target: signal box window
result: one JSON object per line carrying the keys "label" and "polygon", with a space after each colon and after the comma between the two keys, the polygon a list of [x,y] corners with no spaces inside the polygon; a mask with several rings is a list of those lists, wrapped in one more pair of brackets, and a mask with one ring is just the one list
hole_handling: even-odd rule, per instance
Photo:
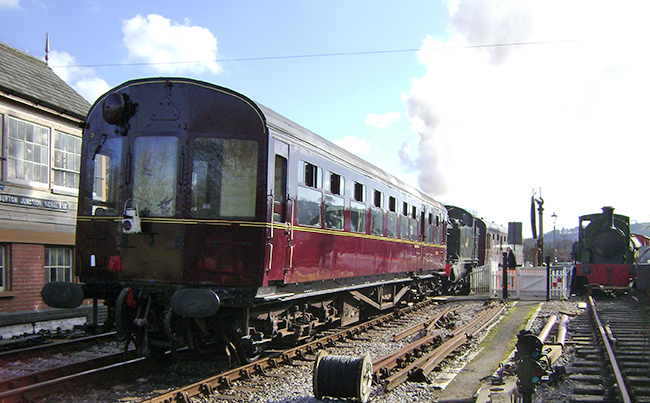
{"label": "signal box window", "polygon": [[[0,113],[0,151],[1,150],[4,150],[4,142],[2,133],[4,133],[4,115]],[[0,179],[4,178],[3,167],[4,164],[0,163]],[[0,152],[1,155],[1,151]]]}
{"label": "signal box window", "polygon": [[191,216],[199,218],[241,218],[252,219],[255,215],[257,174],[258,148],[257,142],[249,140],[210,138],[197,138],[195,141],[192,180],[192,195]]}
{"label": "signal box window", "polygon": [[7,179],[10,181],[16,181],[28,183],[39,183],[48,187],[49,183],[49,128],[9,117],[8,120],[8,138]]}
{"label": "signal box window", "polygon": [[82,139],[79,137],[63,133],[58,131],[54,131],[54,142],[53,147],[54,151],[53,168],[53,185],[65,188],[74,189],[78,189],[79,185],[80,159]]}
{"label": "signal box window", "polygon": [[7,280],[6,260],[5,255],[6,257],[5,249],[6,249],[4,245],[0,245],[0,292],[2,291],[6,291],[8,287],[6,282]]}
{"label": "signal box window", "polygon": [[45,248],[44,253],[45,282],[59,281],[68,282],[72,282],[72,264],[71,249],[67,248]]}

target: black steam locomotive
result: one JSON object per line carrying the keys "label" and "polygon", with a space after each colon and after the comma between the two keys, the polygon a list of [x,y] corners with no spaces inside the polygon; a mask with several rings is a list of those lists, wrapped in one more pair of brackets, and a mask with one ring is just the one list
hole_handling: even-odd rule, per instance
{"label": "black steam locomotive", "polygon": [[597,285],[609,287],[629,287],[635,276],[634,264],[635,250],[630,231],[629,217],[622,215],[614,214],[614,207],[602,207],[602,213],[579,216],[579,235],[577,253],[577,263],[573,281],[573,289],[582,293],[587,285]]}

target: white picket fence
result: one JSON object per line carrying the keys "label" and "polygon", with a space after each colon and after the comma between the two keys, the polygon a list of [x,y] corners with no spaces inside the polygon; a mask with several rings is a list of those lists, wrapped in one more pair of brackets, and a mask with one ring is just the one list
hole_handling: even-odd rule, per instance
{"label": "white picket fence", "polygon": [[[508,297],[513,299],[528,298],[546,298],[547,292],[547,267],[527,267],[508,270]],[[502,298],[502,291],[503,271],[495,261],[474,270],[470,276],[471,292],[476,293],[488,293],[491,298]],[[552,266],[550,270],[551,283],[549,299],[569,299],[572,266]]]}

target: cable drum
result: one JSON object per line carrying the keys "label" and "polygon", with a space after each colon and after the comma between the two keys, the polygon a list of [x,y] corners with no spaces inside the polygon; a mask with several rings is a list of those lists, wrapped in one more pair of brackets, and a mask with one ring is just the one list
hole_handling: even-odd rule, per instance
{"label": "cable drum", "polygon": [[360,402],[365,403],[369,400],[372,384],[372,360],[368,353],[360,357],[355,357],[330,355],[325,351],[320,351],[315,362],[313,373],[313,388],[316,399],[321,400],[325,397],[338,398],[354,398]]}

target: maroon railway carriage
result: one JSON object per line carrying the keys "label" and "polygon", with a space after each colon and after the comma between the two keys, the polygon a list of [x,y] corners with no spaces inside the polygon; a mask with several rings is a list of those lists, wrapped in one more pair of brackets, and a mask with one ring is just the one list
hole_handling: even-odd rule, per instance
{"label": "maroon railway carriage", "polygon": [[183,346],[197,347],[216,340],[235,345],[242,358],[254,358],[271,340],[288,339],[294,341],[309,337],[315,327],[331,323],[353,323],[366,311],[386,309],[439,291],[439,274],[444,273],[447,212],[441,204],[399,180],[272,111],[231,90],[195,80],[176,78],[154,78],[129,81],[99,98],[89,112],[84,129],[77,229],[76,268],[81,284],[48,283],[42,292],[45,302],[54,307],[75,307],[85,298],[103,299],[114,315],[118,336],[134,341],[142,354]]}

